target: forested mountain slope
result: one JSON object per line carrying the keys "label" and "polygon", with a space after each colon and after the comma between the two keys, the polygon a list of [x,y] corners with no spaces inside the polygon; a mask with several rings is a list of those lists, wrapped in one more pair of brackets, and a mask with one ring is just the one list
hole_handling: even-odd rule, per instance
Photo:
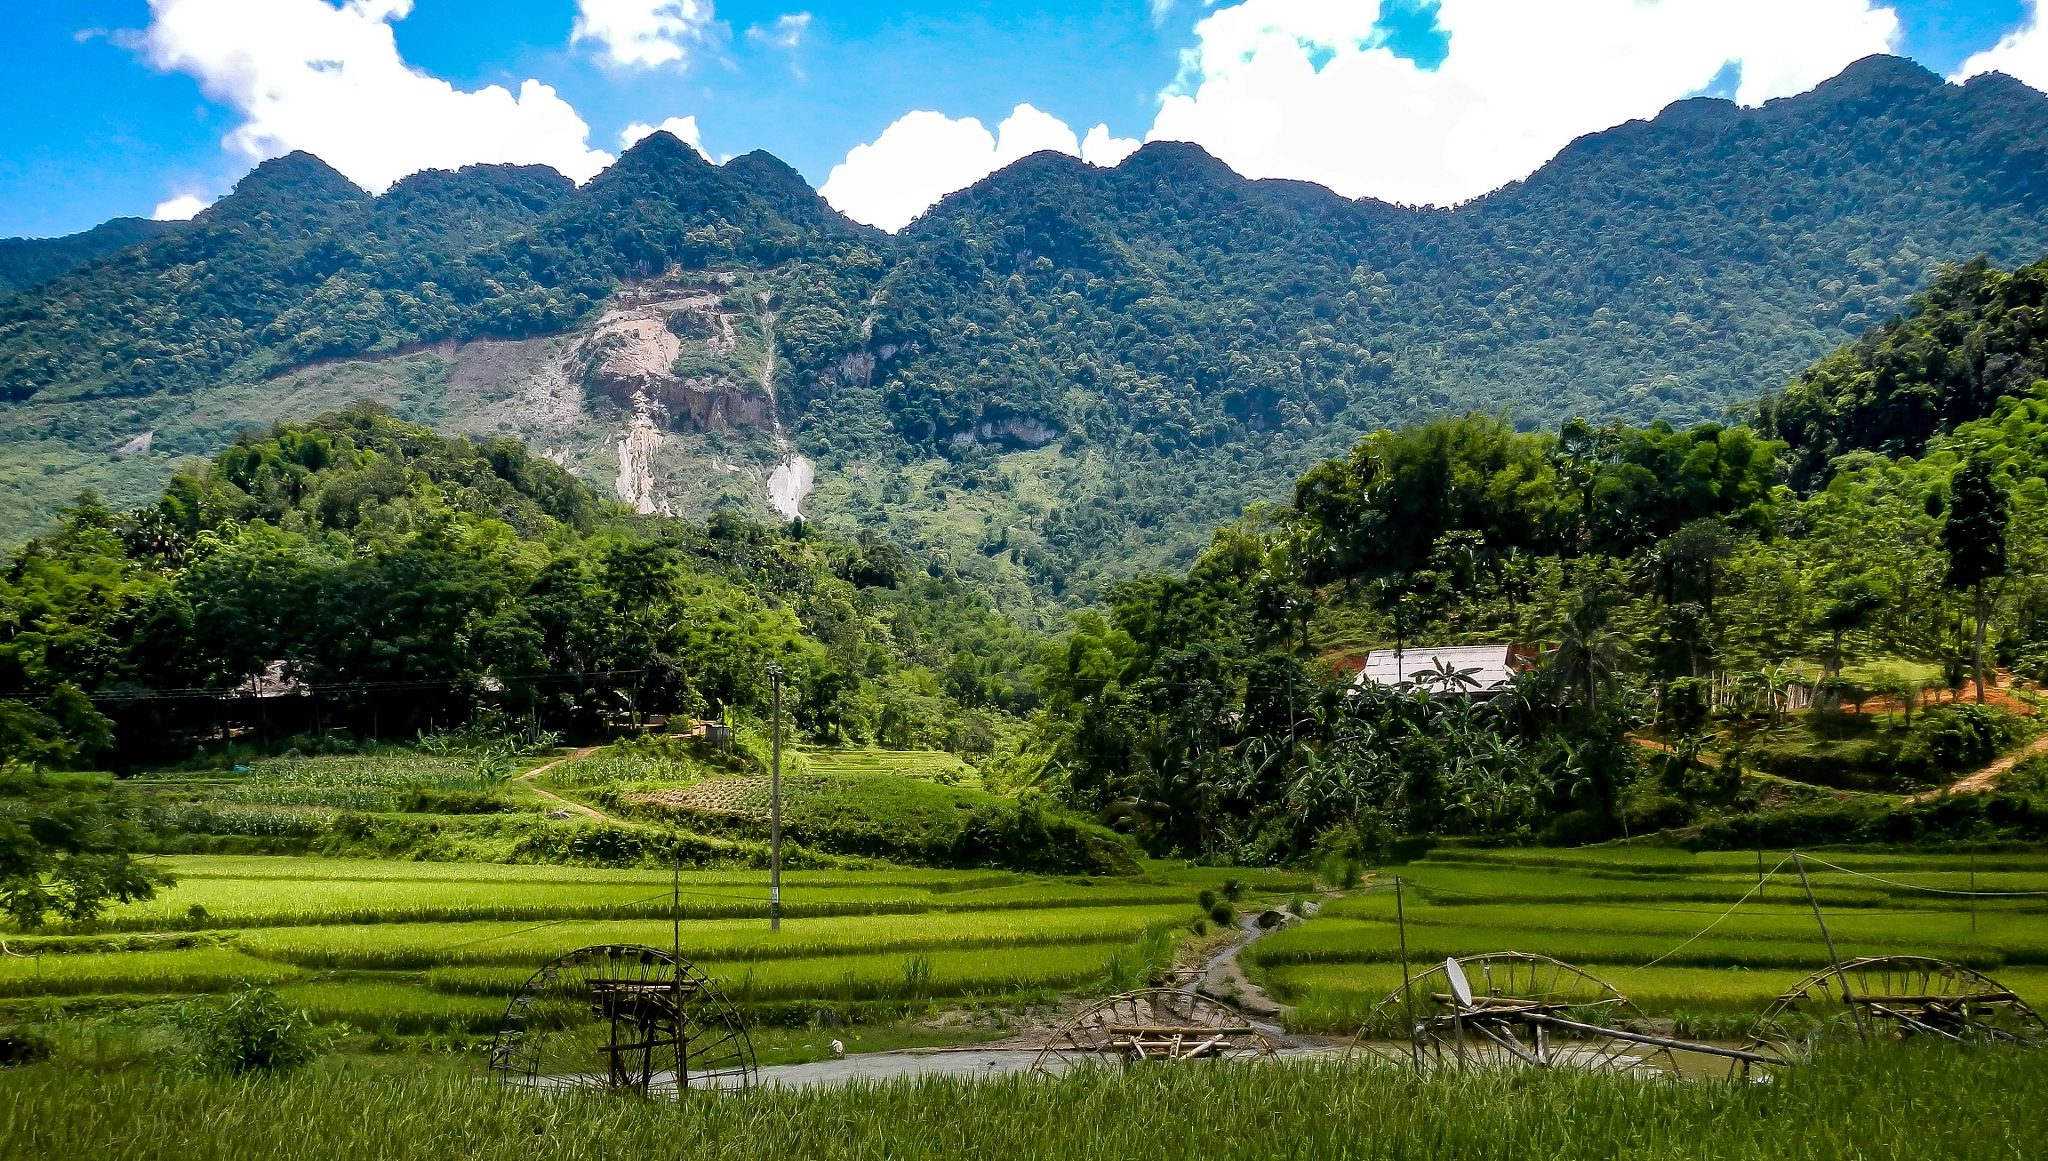
{"label": "forested mountain slope", "polygon": [[136,218],[116,218],[80,233],[52,238],[0,238],[0,294],[11,294],[52,278],[92,258],[128,247],[178,227],[178,223]]}
{"label": "forested mountain slope", "polygon": [[[186,230],[89,263],[0,306],[0,505],[11,517],[44,514],[86,482],[138,500],[160,484],[176,452],[211,452],[237,424],[367,394],[444,428],[521,436],[644,509],[689,512],[735,503],[765,515],[768,470],[800,451],[818,468],[803,513],[830,526],[877,526],[986,580],[1007,602],[1086,599],[1134,568],[1189,561],[1214,525],[1375,428],[1446,408],[1512,409],[1518,424],[1550,426],[1569,416],[1700,419],[1780,386],[1800,368],[1898,310],[1948,262],[2031,262],[2048,247],[2048,97],[1998,75],[1955,86],[1896,58],[1870,58],[1812,92],[1749,110],[1704,98],[1575,142],[1531,178],[1452,210],[1347,200],[1305,183],[1244,180],[1194,146],[1155,142],[1109,170],[1053,154],[1034,155],[947,199],[895,238],[847,222],[766,154],[714,166],[658,133],[580,190],[544,171],[495,166],[416,176],[373,200],[306,156],[268,163]],[[148,432],[151,450],[109,462]]]}

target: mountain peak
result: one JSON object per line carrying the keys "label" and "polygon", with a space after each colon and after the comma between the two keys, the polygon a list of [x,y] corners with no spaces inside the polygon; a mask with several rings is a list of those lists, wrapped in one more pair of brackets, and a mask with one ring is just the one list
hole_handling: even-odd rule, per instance
{"label": "mountain peak", "polygon": [[255,221],[266,214],[275,226],[288,229],[318,229],[331,220],[336,212],[370,205],[373,197],[323,160],[302,150],[264,161],[238,182],[234,190],[203,213],[200,222],[220,224]]}
{"label": "mountain peak", "polygon": [[715,168],[697,149],[666,130],[655,130],[626,149],[615,163],[604,172],[610,173],[620,171],[649,170],[673,167],[701,167],[705,169]]}
{"label": "mountain peak", "polygon": [[872,228],[855,223],[830,206],[795,169],[765,150],[756,150],[726,161],[720,168],[727,177],[765,201],[786,219],[802,228],[852,232],[877,233]]}

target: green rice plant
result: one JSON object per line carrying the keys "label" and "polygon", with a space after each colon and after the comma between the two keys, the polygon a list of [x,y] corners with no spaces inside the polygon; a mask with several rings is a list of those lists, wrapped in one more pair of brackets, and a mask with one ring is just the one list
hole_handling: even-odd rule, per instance
{"label": "green rice plant", "polygon": [[192,993],[222,991],[238,983],[275,985],[299,978],[303,973],[293,966],[250,956],[228,948],[206,946],[178,950],[72,954],[46,954],[30,959],[0,957],[0,997],[157,993]]}
{"label": "green rice plant", "polygon": [[[575,884],[648,884],[666,889],[672,880],[670,867],[593,867],[569,865],[398,861],[290,856],[176,855],[161,860],[182,880],[223,879],[337,880],[347,882],[525,882]],[[1032,883],[1065,882],[1000,871],[895,867],[887,866],[873,870],[784,870],[784,886],[921,888],[950,890]],[[698,870],[685,868],[680,878],[684,888],[755,886],[765,893],[768,881],[767,870],[730,869]]]}
{"label": "green rice plant", "polygon": [[1650,1082],[1622,1074],[1564,1069],[1397,1074],[1360,1062],[1083,1071],[1055,1081],[1022,1074],[993,1080],[946,1077],[821,1089],[766,1089],[744,1099],[665,1103],[563,1095],[483,1099],[467,1070],[383,1072],[359,1067],[318,1067],[260,1084],[173,1078],[141,1068],[97,1076],[43,1067],[0,1071],[0,1155],[26,1157],[117,1156],[135,1161],[422,1161],[457,1156],[476,1161],[563,1161],[594,1157],[690,1161],[749,1153],[833,1161],[954,1161],[965,1156],[1025,1161],[1163,1161],[1170,1158],[1342,1157],[1356,1161],[1575,1161],[1639,1157],[1760,1161],[1963,1161],[2035,1155],[2048,1133],[2048,1072],[2021,1054],[1956,1052],[1929,1046],[1842,1054],[1776,1076],[1772,1084]]}
{"label": "green rice plant", "polygon": [[[683,925],[683,952],[689,959],[756,961],[879,952],[933,951],[954,948],[1038,947],[1072,943],[1135,940],[1152,928],[1182,926],[1195,916],[1186,905],[785,920],[781,932],[770,932],[758,921],[696,920]],[[253,929],[238,934],[235,945],[248,954],[312,969],[425,970],[437,967],[540,964],[586,944],[626,942],[668,947],[671,937],[668,921],[619,922],[394,924]]]}
{"label": "green rice plant", "polygon": [[902,965],[902,997],[908,999],[923,999],[931,994],[933,970],[930,955],[920,953],[906,958]]}
{"label": "green rice plant", "polygon": [[[116,906],[90,924],[72,925],[77,929],[127,931],[178,929],[192,926],[193,906],[204,910],[208,927],[241,927],[339,924],[666,917],[672,904],[666,879],[656,875],[587,876],[579,880],[548,874],[521,881],[505,876],[454,879],[378,877],[358,880],[331,875],[292,880],[267,875],[238,878],[180,871],[180,882],[153,899]],[[906,877],[904,882],[880,884],[792,877],[784,890],[783,913],[798,917],[1165,904],[1181,898],[1174,888],[1118,882],[1104,884],[1007,877],[933,882]],[[683,914],[690,919],[767,916],[766,877],[700,876],[687,877],[679,892]]]}
{"label": "green rice plant", "polygon": [[503,998],[455,994],[403,983],[351,980],[338,982],[306,982],[279,989],[278,995],[287,1005],[307,1011],[321,1024],[343,1024],[359,1030],[404,1035],[453,1032],[490,1035],[503,1025],[507,1004]]}

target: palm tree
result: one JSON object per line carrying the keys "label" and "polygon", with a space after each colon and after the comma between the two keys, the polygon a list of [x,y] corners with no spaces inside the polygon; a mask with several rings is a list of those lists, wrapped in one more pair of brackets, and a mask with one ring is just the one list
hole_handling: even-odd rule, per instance
{"label": "palm tree", "polygon": [[1480,684],[1474,675],[1480,671],[1476,668],[1458,669],[1448,659],[1436,658],[1431,668],[1418,672],[1413,680],[1417,684],[1432,688],[1445,693],[1476,689]]}
{"label": "palm tree", "polygon": [[1626,662],[1626,647],[1620,635],[1609,628],[1609,612],[1605,605],[1588,595],[1562,626],[1559,645],[1551,653],[1546,665],[1552,672],[1567,705],[1582,692],[1589,717],[1597,714],[1599,690],[1612,684]]}

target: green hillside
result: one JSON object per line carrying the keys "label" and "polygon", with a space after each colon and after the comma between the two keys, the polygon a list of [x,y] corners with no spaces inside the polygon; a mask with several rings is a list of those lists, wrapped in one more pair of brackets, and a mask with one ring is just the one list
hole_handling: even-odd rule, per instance
{"label": "green hillside", "polygon": [[[18,537],[87,484],[127,504],[152,495],[182,455],[211,454],[241,425],[378,397],[413,421],[539,443],[594,483],[632,476],[618,446],[636,419],[628,388],[599,384],[601,313],[653,293],[710,295],[669,322],[683,349],[667,373],[732,405],[641,409],[668,440],[651,464],[653,505],[700,517],[721,506],[768,516],[764,479],[788,440],[819,469],[805,515],[848,536],[864,527],[943,558],[1019,611],[1091,600],[1135,569],[1189,564],[1214,526],[1375,429],[1449,409],[1510,410],[1521,428],[1582,417],[1691,422],[1780,387],[1802,367],[1898,311],[1948,263],[2033,261],[2048,249],[2048,98],[2000,75],[1952,86],[1908,61],[1875,57],[1808,93],[1751,110],[1703,97],[1575,142],[1530,178],[1451,210],[1346,200],[1303,182],[1245,181],[1192,145],[1154,142],[1110,170],[1040,153],[948,198],[894,238],[845,221],[766,154],[714,166],[666,134],[653,135],[580,190],[544,170],[488,166],[412,177],[373,199],[303,154],[266,163],[189,227],[81,266],[0,306],[0,519]],[[581,353],[546,369],[566,380],[549,422],[473,364],[544,356],[490,342],[558,334]]]}

